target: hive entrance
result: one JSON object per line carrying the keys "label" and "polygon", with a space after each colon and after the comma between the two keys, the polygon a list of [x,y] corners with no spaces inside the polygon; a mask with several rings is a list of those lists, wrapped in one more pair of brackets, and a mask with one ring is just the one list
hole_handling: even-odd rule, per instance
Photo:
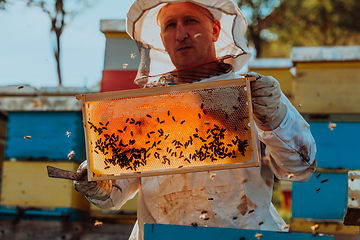
{"label": "hive entrance", "polygon": [[135,177],[219,169],[254,166],[258,165],[256,146],[252,141],[254,133],[249,90],[249,81],[243,78],[231,80],[163,87],[106,93],[82,95],[86,142],[89,171],[92,180]]}

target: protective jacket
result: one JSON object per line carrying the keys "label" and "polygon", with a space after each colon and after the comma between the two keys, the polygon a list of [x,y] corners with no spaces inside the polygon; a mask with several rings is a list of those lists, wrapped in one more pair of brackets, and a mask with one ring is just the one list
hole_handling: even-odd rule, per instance
{"label": "protective jacket", "polygon": [[[257,141],[260,159],[260,167],[178,174],[139,178],[113,180],[112,184],[118,186],[113,188],[110,198],[104,201],[88,199],[94,204],[103,209],[118,209],[138,192],[138,220],[129,239],[143,239],[143,227],[145,223],[207,226],[212,227],[223,227],[280,231],[286,230],[286,224],[279,215],[271,202],[274,176],[280,179],[294,181],[306,181],[315,170],[316,164],[315,156],[316,146],[307,123],[282,93],[281,100],[287,107],[286,115],[280,126],[271,131],[264,131],[257,128]],[[159,81],[164,74],[175,69],[165,51],[160,38],[160,29],[156,21],[157,12],[166,3],[181,2],[173,0],[164,1],[158,0],[137,0],[130,9],[128,15],[127,29],[129,34],[138,44],[141,55],[141,62],[136,81],[140,86]],[[240,70],[248,60],[250,56],[247,49],[243,35],[246,29],[246,20],[231,0],[193,0],[192,2],[208,9],[221,23],[222,32],[216,44],[217,56],[225,62],[232,65],[233,70],[227,73],[201,80],[208,81],[238,78],[236,71]]]}

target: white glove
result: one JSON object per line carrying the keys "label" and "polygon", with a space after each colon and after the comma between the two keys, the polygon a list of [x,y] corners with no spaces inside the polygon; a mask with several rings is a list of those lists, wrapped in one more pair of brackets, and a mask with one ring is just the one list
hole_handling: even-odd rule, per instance
{"label": "white glove", "polygon": [[254,116],[257,127],[265,131],[273,130],[279,126],[283,120],[285,116],[287,111],[287,107],[280,99],[281,95],[281,91],[279,82],[274,78],[270,76],[263,76],[259,74],[254,72],[246,73],[246,77],[256,77],[256,81],[251,81],[252,103]]}
{"label": "white glove", "polygon": [[[83,195],[91,199],[95,199],[104,201],[108,199],[110,196],[112,189],[112,181],[110,180],[106,180],[102,181],[74,181],[74,189]],[[78,168],[77,172],[81,172],[85,175],[86,175],[87,169],[87,161],[83,161]]]}

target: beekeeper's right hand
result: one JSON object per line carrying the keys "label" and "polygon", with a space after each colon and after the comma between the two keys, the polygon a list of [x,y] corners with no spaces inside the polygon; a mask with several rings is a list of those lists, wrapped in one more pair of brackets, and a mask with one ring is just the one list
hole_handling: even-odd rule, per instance
{"label": "beekeeper's right hand", "polygon": [[[74,187],[76,191],[89,198],[92,199],[103,200],[101,201],[107,200],[110,196],[112,189],[112,181],[110,180],[104,180],[102,181],[74,181]],[[87,161],[83,161],[78,168],[77,172],[82,172],[84,176],[85,174],[86,176],[87,168]]]}

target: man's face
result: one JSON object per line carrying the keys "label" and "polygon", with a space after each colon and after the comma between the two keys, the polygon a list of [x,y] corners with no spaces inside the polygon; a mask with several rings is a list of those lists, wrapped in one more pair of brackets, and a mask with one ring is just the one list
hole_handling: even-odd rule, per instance
{"label": "man's face", "polygon": [[159,14],[158,18],[161,29],[161,37],[166,50],[168,53],[175,67],[178,69],[186,68],[203,63],[214,61],[216,60],[216,55],[214,43],[217,41],[220,31],[220,25],[219,21],[214,22],[211,20],[210,13],[205,9],[192,3],[186,2],[170,4],[164,7]]}

